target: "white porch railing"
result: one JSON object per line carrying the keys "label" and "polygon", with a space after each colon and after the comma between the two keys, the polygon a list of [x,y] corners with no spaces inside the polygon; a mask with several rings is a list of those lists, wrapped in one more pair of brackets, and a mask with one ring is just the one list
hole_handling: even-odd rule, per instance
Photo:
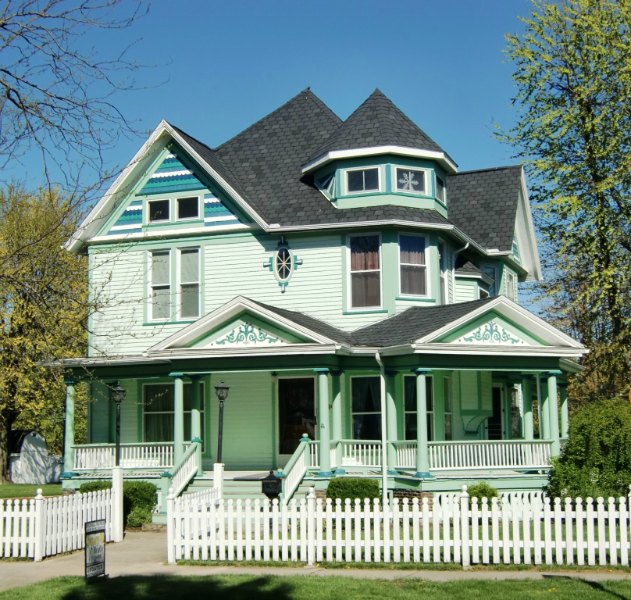
{"label": "white porch railing", "polygon": [[192,443],[187,449],[180,463],[174,469],[171,474],[171,483],[168,495],[179,496],[188,484],[198,472],[197,447],[198,443]]}
{"label": "white porch railing", "polygon": [[[150,468],[161,469],[173,467],[173,443],[135,443],[133,444],[120,444],[121,456],[120,464],[124,468]],[[91,445],[74,446],[74,463],[73,470],[77,471],[106,469],[110,469],[115,466],[115,444],[91,444]]]}
{"label": "white porch railing", "polygon": [[366,440],[339,440],[337,442],[341,464],[335,466],[352,466],[375,467],[380,467],[382,463],[382,447],[380,441]]}
{"label": "white porch railing", "polygon": [[310,442],[309,438],[305,435],[300,441],[298,447],[282,471],[282,495],[283,503],[287,503],[294,493],[302,481],[307,470],[307,468],[315,466],[311,461],[311,457],[317,456],[318,446],[317,444]]}
{"label": "white porch railing", "polygon": [[[506,440],[500,441],[429,442],[429,461],[431,470],[486,469],[506,468],[513,469],[531,469],[548,468],[550,464],[550,450],[551,442],[547,441]],[[407,467],[414,468],[413,460]]]}
{"label": "white porch railing", "polygon": [[396,450],[396,468],[415,468],[416,464],[416,449],[417,445],[416,441],[399,441],[394,443]]}

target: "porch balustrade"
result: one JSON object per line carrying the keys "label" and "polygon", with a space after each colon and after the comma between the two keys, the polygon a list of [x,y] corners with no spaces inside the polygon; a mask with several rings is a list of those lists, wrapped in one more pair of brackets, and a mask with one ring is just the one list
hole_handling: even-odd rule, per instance
{"label": "porch balustrade", "polygon": [[[173,467],[173,443],[139,443],[137,444],[121,444],[121,458],[120,463],[123,468],[150,468],[161,469]],[[110,469],[115,466],[115,444],[93,444],[89,445],[74,446],[74,471],[83,471],[105,469]]]}
{"label": "porch balustrade", "polygon": [[347,466],[380,467],[382,463],[382,446],[380,441],[374,440],[339,440],[337,442],[341,465],[336,465],[343,467]]}
{"label": "porch balustrade", "polygon": [[430,470],[487,469],[505,468],[510,469],[528,469],[548,468],[550,464],[550,458],[551,442],[547,441],[477,441],[455,442],[432,442],[428,444],[429,450]]}

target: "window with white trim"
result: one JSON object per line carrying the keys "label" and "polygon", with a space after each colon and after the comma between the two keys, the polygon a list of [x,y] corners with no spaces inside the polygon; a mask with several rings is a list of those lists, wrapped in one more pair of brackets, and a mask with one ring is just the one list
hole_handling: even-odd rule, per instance
{"label": "window with white trim", "polygon": [[146,222],[150,224],[157,223],[166,223],[200,219],[200,196],[189,196],[187,197],[165,198],[147,200],[146,208]]}
{"label": "window with white trim", "polygon": [[352,399],[352,431],[353,439],[358,440],[381,440],[381,421],[380,378],[372,376],[370,377],[351,377]]}
{"label": "window with white trim", "polygon": [[[162,383],[160,384],[144,384],[143,389],[143,426],[145,442],[172,442],[174,438],[174,383]],[[184,391],[184,440],[191,441],[191,414],[193,406],[193,383],[185,382],[183,387]],[[201,439],[204,440],[204,425],[205,399],[203,382],[199,382],[201,434]]]}
{"label": "window with white trim", "polygon": [[380,256],[380,235],[367,235],[365,236],[352,236],[349,241],[350,251],[350,304],[352,308],[381,307],[381,279]]}
{"label": "window with white trim", "polygon": [[350,194],[366,192],[378,192],[380,189],[380,176],[378,167],[370,167],[372,168],[356,169],[350,169],[346,171],[346,191]]}
{"label": "window with white trim", "polygon": [[400,293],[403,295],[426,296],[428,292],[427,279],[426,254],[426,243],[424,237],[407,235],[399,235],[399,242],[400,284]]}
{"label": "window with white trim", "polygon": [[[404,414],[405,440],[417,440],[417,376],[406,376],[404,379]],[[434,418],[433,380],[431,376],[426,376],[426,399],[427,421],[427,432],[429,442],[434,439]]]}
{"label": "window with white trim", "polygon": [[395,191],[414,194],[425,194],[427,189],[426,179],[427,177],[425,169],[415,169],[407,167],[395,167]]}
{"label": "window with white trim", "polygon": [[446,203],[446,183],[444,179],[437,175],[436,176],[436,196],[441,202]]}
{"label": "window with white trim", "polygon": [[171,295],[170,260],[170,250],[160,250],[151,252],[150,257],[150,306],[149,311],[151,320],[168,320],[170,317]]}
{"label": "window with white trim", "polygon": [[182,319],[198,317],[200,313],[200,253],[199,248],[185,248],[179,250],[179,263],[178,267],[179,281],[179,292],[178,315]]}
{"label": "window with white trim", "polygon": [[510,271],[506,271],[506,296],[511,300],[515,301],[516,297],[516,278],[514,274]]}

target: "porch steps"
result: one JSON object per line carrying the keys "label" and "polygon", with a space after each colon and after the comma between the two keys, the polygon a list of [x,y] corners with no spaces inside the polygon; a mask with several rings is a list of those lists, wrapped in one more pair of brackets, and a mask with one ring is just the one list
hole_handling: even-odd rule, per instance
{"label": "porch steps", "polygon": [[[267,475],[267,473],[225,473],[223,489],[225,499],[249,498],[252,499],[266,499],[266,496],[261,492],[262,488],[261,479]],[[203,488],[212,487],[213,483],[213,476],[212,472],[204,472],[202,477],[195,478],[187,488],[185,492],[193,492]]]}

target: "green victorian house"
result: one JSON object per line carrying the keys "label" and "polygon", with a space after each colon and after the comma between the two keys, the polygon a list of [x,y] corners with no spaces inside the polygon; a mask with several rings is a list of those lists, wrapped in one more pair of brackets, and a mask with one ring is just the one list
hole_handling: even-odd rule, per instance
{"label": "green victorian house", "polygon": [[[86,478],[107,474],[115,459],[116,411],[111,392],[117,381],[125,392],[120,407],[120,462],[127,477],[176,479],[178,491],[195,481],[212,480],[213,463],[224,463],[226,480],[260,478],[273,469],[283,480],[283,493],[289,498],[305,478],[322,486],[332,477],[354,474],[383,478],[389,489],[452,490],[463,483],[483,479],[502,489],[538,489],[568,430],[568,414],[564,383],[586,349],[518,304],[518,283],[542,277],[523,170],[518,166],[459,172],[453,159],[378,90],[343,122],[308,89],[217,148],[213,149],[163,120],[68,243],[69,251],[88,253],[91,291],[100,309],[90,317],[90,356],[67,361],[65,484],[73,487]],[[90,381],[89,445],[73,444],[74,386],[81,378]],[[220,412],[216,391],[228,394]]]}

